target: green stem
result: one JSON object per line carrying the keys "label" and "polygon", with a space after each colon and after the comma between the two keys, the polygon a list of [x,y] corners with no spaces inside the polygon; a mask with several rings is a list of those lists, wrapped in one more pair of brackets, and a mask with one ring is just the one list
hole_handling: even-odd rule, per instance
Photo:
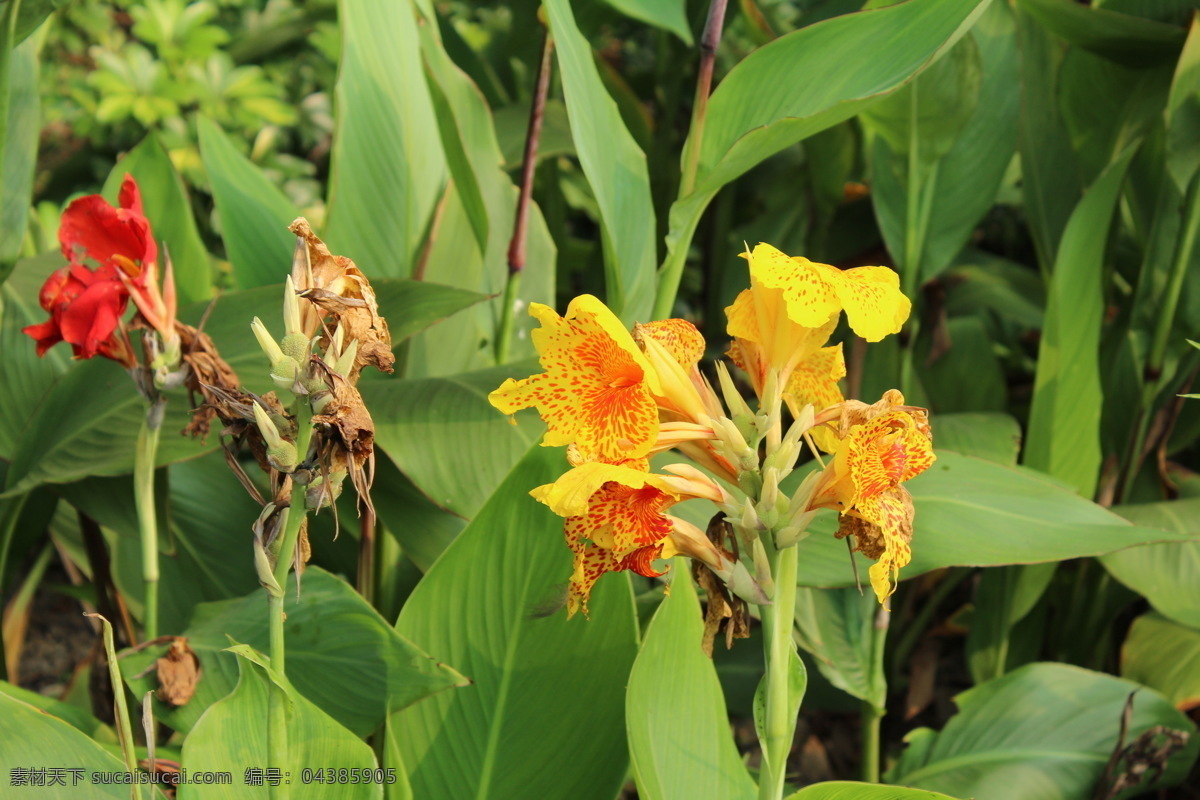
{"label": "green stem", "polygon": [[883,670],[883,655],[890,618],[890,613],[886,607],[881,607],[877,613],[872,629],[871,644],[871,673],[868,683],[873,689],[876,685],[882,685],[881,705],[877,706],[869,701],[863,700],[861,707],[862,766],[862,780],[869,783],[878,783],[881,752],[880,742],[881,736],[881,722],[886,712],[882,704],[886,697],[886,677]]}
{"label": "green stem", "polygon": [[[307,486],[293,481],[289,503],[289,511],[274,569],[274,577],[284,592],[282,596],[269,595],[271,667],[282,678],[285,674],[285,657],[283,627],[283,604],[288,586],[287,580],[294,556],[300,532],[307,515],[306,502]],[[293,412],[297,427],[296,446],[298,456],[302,463],[306,460],[313,431],[309,404],[302,397],[294,403]]]}
{"label": "green stem", "polygon": [[145,641],[158,637],[158,601],[159,555],[154,484],[156,455],[161,425],[165,408],[165,401],[161,399],[151,402],[146,411],[136,445],[134,468],[134,495],[140,535],[144,594],[144,621]]}
{"label": "green stem", "polygon": [[795,546],[785,548],[776,554],[774,579],[776,590],[771,606],[762,607],[761,612],[766,638],[766,676],[765,735],[763,761],[759,781],[759,800],[782,800],[787,762],[797,721],[791,710],[789,694],[790,676],[789,663],[794,647],[793,633],[798,562],[798,550]]}
{"label": "green stem", "polygon": [[1152,411],[1150,407],[1162,387],[1165,357],[1183,285],[1200,230],[1200,169],[1190,180],[1185,202],[1183,225],[1177,238],[1168,282],[1158,309],[1151,346],[1144,371],[1142,396],[1127,461],[1119,499],[1126,502],[1140,468]]}

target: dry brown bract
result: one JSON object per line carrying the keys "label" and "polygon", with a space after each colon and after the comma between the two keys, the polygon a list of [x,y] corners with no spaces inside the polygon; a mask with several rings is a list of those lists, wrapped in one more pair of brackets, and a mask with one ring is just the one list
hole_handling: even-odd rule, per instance
{"label": "dry brown bract", "polygon": [[186,368],[185,386],[194,397],[197,393],[204,399],[183,431],[185,435],[205,439],[209,433],[212,419],[217,416],[226,419],[220,412],[223,392],[229,395],[241,395],[237,373],[220,356],[215,345],[209,336],[196,328],[176,321],[176,330],[179,334],[183,361]]}
{"label": "dry brown bract", "polygon": [[358,341],[358,350],[354,365],[347,379],[354,384],[363,366],[372,365],[384,372],[392,372],[395,359],[391,349],[391,340],[386,321],[379,315],[375,294],[366,277],[348,257],[332,255],[327,247],[313,232],[307,220],[301,217],[295,220],[289,228],[304,244],[298,246],[293,265],[293,281],[299,296],[310,301],[311,305],[301,304],[301,322],[305,334],[311,337],[317,333],[328,317],[328,330],[332,331],[341,323],[346,342]]}

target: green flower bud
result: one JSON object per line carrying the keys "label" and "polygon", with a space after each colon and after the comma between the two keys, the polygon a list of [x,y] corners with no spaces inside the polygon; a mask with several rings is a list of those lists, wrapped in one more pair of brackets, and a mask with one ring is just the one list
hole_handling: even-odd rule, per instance
{"label": "green flower bud", "polygon": [[284,473],[292,473],[298,465],[298,456],[296,446],[289,441],[281,440],[279,444],[267,447],[267,458],[272,467]]}
{"label": "green flower bud", "polygon": [[281,350],[284,355],[293,359],[300,363],[304,363],[308,358],[310,350],[310,340],[301,333],[288,333],[283,338],[280,343]]}

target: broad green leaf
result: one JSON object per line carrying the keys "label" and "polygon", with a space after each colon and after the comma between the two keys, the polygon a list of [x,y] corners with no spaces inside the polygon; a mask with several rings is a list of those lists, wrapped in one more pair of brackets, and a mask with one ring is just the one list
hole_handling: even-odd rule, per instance
{"label": "broad green leaf", "polygon": [[648,319],[655,285],[655,217],[645,156],[629,133],[616,106],[601,81],[589,43],[576,26],[569,0],[547,0],[544,6],[548,15],[568,111],[580,162],[595,195],[600,213],[604,247],[606,302],[626,324]]}
{"label": "broad green leaf", "polygon": [[1021,432],[1019,422],[1010,415],[1001,413],[954,413],[950,414],[935,414],[931,421],[938,447],[1010,466],[1015,466],[1021,442]]}
{"label": "broad green leaf", "polygon": [[121,185],[126,174],[132,175],[139,187],[146,215],[150,222],[152,234],[160,246],[159,258],[160,276],[164,274],[166,255],[162,248],[165,244],[173,265],[179,305],[207,300],[213,294],[213,274],[210,258],[198,232],[186,189],[168,154],[155,133],[150,133],[115,165],[104,184],[102,195],[111,204],[116,205]]}
{"label": "broad green leaf", "polygon": [[[1061,484],[1030,469],[1014,468],[940,449],[936,463],[926,472],[906,484],[914,496],[915,514],[912,562],[901,571],[901,579],[911,578],[928,571],[946,566],[990,566],[1044,562],[1099,555],[1151,542],[1185,540],[1185,535],[1146,527],[1135,527],[1113,513],[1078,496]],[[854,584],[844,542],[835,539],[836,515],[821,513],[810,527],[812,534],[800,544],[804,551],[799,570],[799,584],[810,586],[844,586]],[[860,559],[860,573],[870,564]],[[680,507],[683,514],[691,503]]]}
{"label": "broad green leaf", "polygon": [[[412,342],[406,372],[410,376],[453,375],[495,364],[495,337],[503,309],[503,298],[508,280],[507,254],[516,212],[517,190],[503,166],[503,158],[486,102],[475,85],[447,55],[437,36],[438,20],[429,13],[420,28],[422,54],[431,85],[436,85],[449,103],[455,127],[461,134],[462,153],[451,154],[455,172],[470,171],[478,187],[487,221],[485,248],[480,251],[478,213],[458,178],[451,182],[439,204],[438,219],[432,227],[418,278],[487,292],[494,298]],[[534,353],[529,336],[534,321],[524,311],[530,301],[554,305],[556,250],[537,205],[532,203],[528,221],[526,263],[517,286],[513,336],[508,358],[520,358]]]}
{"label": "broad green leaf", "polygon": [[694,42],[687,17],[687,0],[605,0],[608,4],[629,16],[673,33],[689,46]]}
{"label": "broad green leaf", "polygon": [[487,299],[485,295],[464,289],[408,279],[389,279],[373,281],[380,314],[387,320],[392,342],[394,348],[409,338],[453,315]]}
{"label": "broad green leaf", "polygon": [[[945,269],[964,246],[978,222],[992,208],[999,185],[1015,153],[1021,100],[1016,32],[1012,11],[1006,3],[992,3],[967,35],[942,58],[910,84],[869,108],[863,115],[881,132],[872,150],[872,199],[884,238],[895,259],[925,282]],[[910,156],[916,156],[919,200],[915,208],[909,208]],[[919,132],[915,151],[910,151],[913,127]]]}
{"label": "broad green leaf", "polygon": [[1045,298],[1045,285],[1036,269],[969,248],[961,257],[958,264],[948,269],[941,280],[947,288],[945,307],[948,317],[977,316],[985,318],[994,315],[1012,325],[1027,329],[1040,329],[1043,321]]}
{"label": "broad green leaf", "polygon": [[1054,263],[1063,231],[1083,192],[1078,161],[1061,115],[1059,106],[1060,90],[1058,78],[1063,58],[1062,44],[1027,12],[1024,4],[1018,4],[1016,16],[1020,43],[1022,103],[1019,146],[1023,197],[1030,230],[1042,272],[1048,275]]}
{"label": "broad green leaf", "polygon": [[534,446],[422,580],[402,610],[396,629],[409,639],[452,663],[474,682],[469,688],[441,694],[404,710],[394,722],[404,734],[399,743],[415,797],[473,797],[478,799],[524,797],[610,800],[617,792],[628,769],[624,706],[625,685],[637,650],[636,615],[628,581],[622,575],[608,575],[598,582],[590,602],[590,618],[538,615],[538,607],[560,596],[571,571],[571,554],[563,541],[562,520],[528,496],[530,488],[552,481],[565,469],[562,452]]}
{"label": "broad green leaf", "polygon": [[[448,688],[465,685],[466,681],[456,670],[436,661],[397,632],[344,581],[314,566],[305,570],[298,601],[293,580],[286,597],[285,644],[289,679],[299,693],[358,736],[366,736],[381,725],[389,710],[396,710]],[[233,689],[239,672],[234,656],[227,652],[231,638],[257,648],[269,647],[268,619],[265,593],[259,589],[237,599],[199,605],[183,635],[201,660],[203,675],[189,704],[173,709],[155,701],[155,716],[179,731],[198,730],[202,715]],[[134,679],[167,649],[160,645],[122,657],[126,681],[137,697],[158,686],[153,671],[145,677]],[[245,561],[252,559],[247,545]],[[329,766],[312,761],[308,766]]]}
{"label": "broad green leaf", "polygon": [[[234,691],[211,706],[184,741],[181,764],[188,772],[225,771],[233,773],[235,780],[228,786],[186,784],[179,786],[179,800],[210,800],[256,798],[266,800],[274,795],[268,782],[261,786],[250,786],[242,777],[249,768],[279,767],[292,785],[292,794],[310,798],[346,798],[348,790],[344,782],[304,782],[305,771],[331,769],[336,777],[338,770],[373,770],[378,766],[371,747],[268,668],[266,659],[241,646],[224,655],[236,661],[239,674]],[[365,782],[352,789],[354,798],[383,798],[383,784]],[[273,763],[269,736],[285,735],[285,763]],[[287,723],[282,733],[276,723],[281,718]],[[282,706],[277,718],[271,710]],[[326,680],[343,680],[344,676],[331,677]]]}
{"label": "broad green leaf", "polygon": [[[506,106],[495,111],[493,120],[497,139],[505,163],[513,168],[521,165],[529,121],[530,103],[526,102]],[[544,109],[542,127],[537,154],[538,164],[547,159],[563,155],[576,156],[577,152],[570,129],[566,106],[561,100],[549,98]]]}
{"label": "broad green leaf", "polygon": [[0,458],[11,459],[41,398],[70,364],[70,351],[67,345],[54,346],[39,360],[34,340],[22,332],[23,327],[49,320],[49,314],[41,309],[38,298],[41,287],[52,271],[64,265],[65,261],[58,252],[52,252],[36,258],[19,261],[11,275],[0,287],[0,351],[5,355],[0,361]]}
{"label": "broad green leaf", "polygon": [[[240,597],[254,590],[258,585],[249,547],[251,528],[261,509],[236,480],[221,454],[216,452],[172,466],[168,483],[165,469],[160,472],[156,495],[160,498],[158,511],[160,587],[160,630],[167,634],[181,633],[198,603]],[[58,488],[65,500],[109,530],[113,577],[132,613],[140,618],[144,601],[140,536],[131,477],[90,477]],[[243,557],[230,559],[231,552]]]}
{"label": "broad green leaf", "polygon": [[333,140],[325,238],[332,251],[350,257],[369,276],[412,277],[416,260],[447,177],[446,158],[437,135],[437,122],[421,63],[416,14],[409,2],[370,4],[340,1],[339,21],[344,43],[336,88],[336,128]]}
{"label": "broad green leaf", "polygon": [[392,717],[390,715],[385,723],[385,737],[382,766],[386,769],[395,770],[396,780],[395,784],[387,784],[384,788],[384,800],[413,800],[412,789],[409,783]]}
{"label": "broad green leaf", "polygon": [[[672,299],[694,231],[710,200],[722,186],[789,146],[853,116],[887,93],[895,91],[953,46],[975,22],[987,4],[945,0],[910,0],[878,10],[838,16],[784,35],[750,54],[730,71],[711,96],[702,142],[691,136],[684,149],[699,148],[697,188],[672,206],[663,275],[666,294],[661,290],[656,309],[658,317],[671,313],[664,301]],[[873,56],[857,69],[845,69],[845,54],[870,52]]]}
{"label": "broad green leaf", "polygon": [[427,571],[442,552],[467,524],[467,519],[435,504],[386,456],[378,456],[376,460],[372,497],[378,518],[394,536],[402,548],[405,556],[423,572]]}
{"label": "broad green leaf", "polygon": [[225,132],[212,120],[200,114],[197,119],[201,157],[212,188],[227,258],[231,262],[236,285],[244,289],[279,283],[289,274],[296,239],[286,228],[300,214],[296,208],[256,165],[243,155]]}
{"label": "broad green leaf", "polygon": [[[923,727],[907,736],[909,747],[885,777],[888,782],[948,793],[954,796],[988,798],[992,800],[1052,800],[1090,795],[1116,745],[1126,698],[1139,687],[1129,681],[1063,664],[1036,663],[956,696],[959,711],[939,733]],[[1126,744],[1154,725],[1160,724],[1192,734],[1191,743],[1171,760],[1159,787],[1176,786],[1187,774],[1200,746],[1194,735],[1195,726],[1158,694],[1143,689],[1136,694]]]}
{"label": "broad green leaf", "polygon": [[1180,191],[1185,191],[1193,174],[1200,166],[1200,20],[1193,16],[1187,39],[1175,70],[1165,114],[1168,142],[1167,169]]}
{"label": "broad green leaf", "polygon": [[671,587],[651,621],[631,673],[626,698],[626,720],[632,768],[640,799],[649,800],[689,800],[700,797],[743,798],[749,800],[757,796],[756,786],[748,774],[732,739],[725,703],[712,660],[701,649],[704,623],[687,561],[674,558],[671,569]]}
{"label": "broad green leaf", "polygon": [[1155,612],[1150,612],[1135,619],[1122,648],[1121,663],[1121,676],[1148,686],[1163,694],[1182,711],[1188,711],[1200,705],[1200,630],[1181,625]]}
{"label": "broad green leaf", "polygon": [[4,681],[0,681],[0,693],[31,706],[49,715],[62,720],[94,740],[110,744],[117,744],[116,735],[112,729],[78,706],[72,705]]}
{"label": "broad green leaf", "polygon": [[1174,61],[1185,39],[1184,31],[1175,26],[1101,8],[1092,8],[1067,0],[1018,0],[1019,5],[1049,30],[1070,42],[1107,58],[1129,66],[1138,67]]}
{"label": "broad green leaf", "polygon": [[1102,401],[1099,346],[1104,309],[1103,267],[1108,231],[1124,176],[1134,149],[1130,148],[1108,167],[1084,195],[1064,231],[1051,279],[1045,322],[1040,343],[1024,462],[1066,482],[1088,499],[1094,494],[1102,458],[1100,442],[1100,416]]}
{"label": "broad green leaf", "polygon": [[[19,43],[23,43],[32,33],[38,29],[48,16],[56,10],[69,4],[70,0],[22,0],[17,15],[14,46]],[[0,6],[0,11],[5,10]]]}
{"label": "broad green leaf", "polygon": [[[1100,559],[1105,568],[1122,583],[1145,596],[1158,612],[1184,625],[1200,629],[1200,598],[1195,590],[1200,583],[1200,540],[1157,544],[1131,548],[1108,554]],[[1118,506],[1113,510],[1138,526],[1156,528],[1200,539],[1200,497],[1166,502]]]}
{"label": "broad green leaf", "polygon": [[38,52],[41,43],[35,37],[10,50],[8,66],[8,104],[4,143],[0,150],[0,218],[0,284],[5,279],[20,251],[25,235],[32,196],[37,157],[40,125],[39,65]]}
{"label": "broad green leaf", "polygon": [[539,369],[535,362],[521,362],[448,378],[421,378],[364,383],[360,388],[376,422],[376,442],[415,486],[438,507],[470,519],[544,430],[535,414],[521,413],[517,426],[487,402],[487,395],[510,377],[524,377]]}
{"label": "broad green leaf", "polygon": [[789,796],[786,800],[954,800],[941,793],[892,786],[843,781],[835,781],[813,784]]}
{"label": "broad green leaf", "polygon": [[[89,797],[130,800],[130,786],[93,783],[92,772],[125,772],[125,764],[121,759],[94,741],[86,734],[67,722],[28,703],[0,691],[0,717],[5,721],[0,727],[0,755],[9,771],[16,767],[42,770],[61,769],[66,788],[60,793],[64,796],[82,792]],[[80,781],[72,790],[73,778],[68,769],[80,769]],[[10,773],[5,776],[6,785],[15,786]],[[163,798],[162,792],[154,791],[153,798]],[[21,794],[22,788],[13,788],[12,793]],[[39,791],[31,788],[28,793],[35,796]],[[143,792],[140,797],[150,797],[150,792]]]}
{"label": "broad green leaf", "polygon": [[[798,588],[796,598],[796,624],[798,644],[812,656],[820,672],[836,687],[878,708],[883,708],[886,700],[886,679],[882,670],[872,668],[872,631],[879,604],[872,592],[860,593],[856,586],[835,589]],[[808,556],[807,552],[801,551],[801,564]],[[847,568],[843,545],[843,566]],[[807,548],[807,541],[798,546]]]}

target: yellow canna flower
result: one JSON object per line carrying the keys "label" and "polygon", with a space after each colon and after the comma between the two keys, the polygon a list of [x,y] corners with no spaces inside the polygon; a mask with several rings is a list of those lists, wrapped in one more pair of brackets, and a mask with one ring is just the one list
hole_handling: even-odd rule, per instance
{"label": "yellow canna flower", "polygon": [[663,394],[658,375],[617,317],[598,299],[588,294],[573,299],[564,318],[545,305],[532,303],[529,311],[542,325],[531,334],[545,372],[520,380],[510,379],[489,395],[491,404],[509,415],[523,408],[536,407],[548,428],[542,444],[549,447],[574,443],[585,454],[612,461],[643,457],[651,450],[659,429],[659,412],[654,398]]}
{"label": "yellow canna flower", "polygon": [[926,470],[934,461],[928,424],[922,410],[905,407],[897,409],[904,401],[899,392],[891,391],[880,404],[869,406],[859,403],[848,410],[851,423],[845,431],[832,460],[819,475],[808,504],[808,509],[831,508],[841,512],[840,538],[854,534],[858,550],[876,561],[869,571],[872,586],[881,603],[894,591],[899,570],[911,561],[913,507],[909,493],[901,484]]}
{"label": "yellow canna flower", "polygon": [[[760,243],[749,255],[751,288],[740,293],[733,305],[727,308],[728,332],[734,339],[728,353],[733,361],[748,374],[757,394],[761,397],[768,373],[775,369],[783,386],[783,396],[795,416],[808,404],[820,411],[843,401],[838,382],[847,374],[841,346],[825,347],[843,309],[854,332],[874,342],[899,330],[911,310],[911,303],[900,291],[897,273],[885,267],[862,267],[846,270],[786,255],[772,246]],[[837,440],[823,428],[813,431],[817,445],[832,453]]]}
{"label": "yellow canna flower", "polygon": [[845,270],[799,257],[790,257],[770,245],[760,243],[749,256],[752,284],[782,291],[787,317],[795,323],[807,328],[819,328],[844,309],[852,331],[868,341],[876,342],[888,335],[899,332],[911,309],[911,302],[900,291],[898,274],[889,268],[877,266],[859,267]]}

